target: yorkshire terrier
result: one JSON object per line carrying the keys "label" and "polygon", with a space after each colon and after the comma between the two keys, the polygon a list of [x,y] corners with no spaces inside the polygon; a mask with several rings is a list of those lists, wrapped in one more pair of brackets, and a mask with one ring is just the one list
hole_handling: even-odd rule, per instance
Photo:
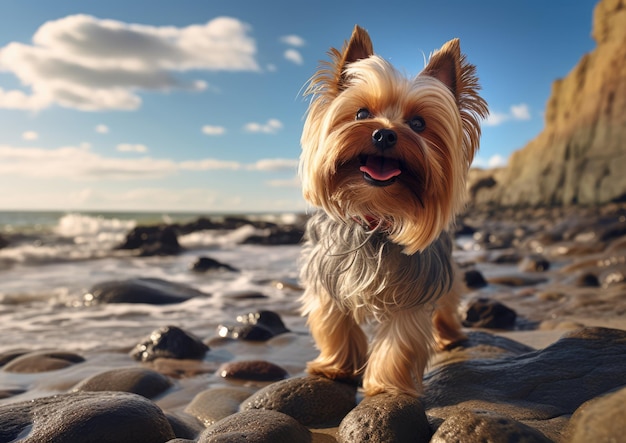
{"label": "yorkshire terrier", "polygon": [[[304,286],[303,311],[320,353],[307,367],[309,373],[339,380],[362,378],[364,394],[370,396],[383,392],[417,396],[421,395],[423,371],[436,348],[443,348],[465,338],[457,311],[463,284],[456,276],[452,258],[452,240],[448,232],[456,213],[462,208],[466,191],[466,177],[479,143],[481,119],[487,117],[487,103],[480,97],[476,70],[461,53],[458,39],[451,40],[431,55],[425,69],[414,78],[406,78],[387,61],[374,53],[368,32],[357,26],[341,51],[331,48],[331,62],[324,62],[309,84],[305,94],[311,97],[301,140],[302,148],[299,170],[305,199],[312,205],[323,209],[312,216],[307,225],[301,276]],[[374,319],[376,326],[371,347],[360,325]]]}

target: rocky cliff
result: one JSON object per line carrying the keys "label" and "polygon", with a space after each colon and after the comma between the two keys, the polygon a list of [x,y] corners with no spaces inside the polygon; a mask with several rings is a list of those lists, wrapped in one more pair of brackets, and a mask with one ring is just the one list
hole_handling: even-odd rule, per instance
{"label": "rocky cliff", "polygon": [[592,204],[626,200],[626,0],[600,0],[594,11],[592,35],[597,45],[593,52],[584,55],[576,67],[564,78],[554,82],[546,111],[544,130],[526,146],[512,155],[506,167],[496,170],[472,170],[469,184],[472,203],[479,206],[490,204],[501,206],[522,206]]}

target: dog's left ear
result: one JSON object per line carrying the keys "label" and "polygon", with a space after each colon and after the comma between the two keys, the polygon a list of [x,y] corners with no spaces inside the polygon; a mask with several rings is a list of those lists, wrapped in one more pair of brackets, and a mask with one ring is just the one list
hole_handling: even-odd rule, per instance
{"label": "dog's left ear", "polygon": [[455,99],[463,121],[464,145],[468,167],[472,161],[478,146],[481,131],[479,121],[487,117],[488,113],[487,102],[477,93],[480,89],[475,66],[467,62],[465,55],[461,53],[459,39],[453,39],[444,44],[440,49],[432,54],[427,65],[419,76],[427,75],[439,80],[449,88]]}
{"label": "dog's left ear", "polygon": [[458,76],[461,72],[461,60],[463,57],[460,50],[460,42],[458,38],[447,42],[438,50],[431,55],[428,63],[420,75],[427,75],[438,79],[448,87],[458,99],[458,86],[459,80]]}

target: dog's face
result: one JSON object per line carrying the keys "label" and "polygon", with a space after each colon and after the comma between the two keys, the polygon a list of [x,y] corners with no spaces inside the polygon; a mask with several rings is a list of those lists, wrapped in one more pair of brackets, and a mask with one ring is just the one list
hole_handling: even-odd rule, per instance
{"label": "dog's face", "polygon": [[386,231],[392,241],[405,246],[405,253],[412,254],[427,247],[449,224],[464,200],[466,175],[478,145],[480,130],[478,119],[487,115],[486,103],[477,94],[478,88],[473,66],[466,64],[457,40],[450,41],[434,54],[421,74],[411,79],[403,77],[390,63],[373,54],[371,42],[366,32],[357,26],[351,38],[342,51],[332,50],[333,61],[318,72],[311,82],[308,92],[313,96],[303,131],[300,171],[305,199],[316,206],[320,206],[334,219],[348,221],[357,219]]}

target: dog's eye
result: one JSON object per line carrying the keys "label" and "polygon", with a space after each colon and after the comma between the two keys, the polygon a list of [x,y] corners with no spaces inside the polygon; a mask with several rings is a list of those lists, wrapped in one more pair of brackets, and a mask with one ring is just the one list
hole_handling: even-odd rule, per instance
{"label": "dog's eye", "polygon": [[412,130],[419,133],[425,130],[426,126],[425,120],[420,116],[413,116],[408,122],[408,124]]}
{"label": "dog's eye", "polygon": [[370,111],[369,110],[365,108],[362,108],[358,110],[356,114],[356,120],[361,120],[369,118],[371,115]]}

